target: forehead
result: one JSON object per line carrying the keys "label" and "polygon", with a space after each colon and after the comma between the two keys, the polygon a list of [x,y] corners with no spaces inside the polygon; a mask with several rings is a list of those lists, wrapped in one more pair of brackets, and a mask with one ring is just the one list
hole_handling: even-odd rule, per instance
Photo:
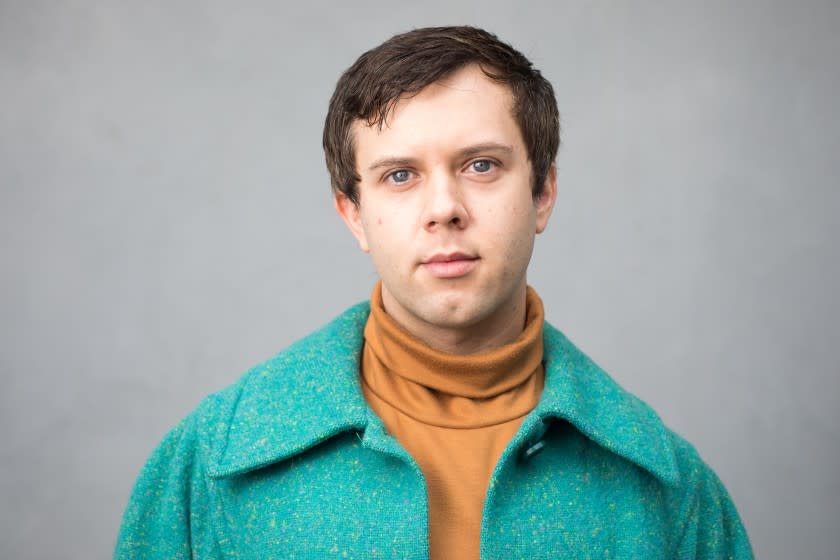
{"label": "forehead", "polygon": [[524,153],[524,143],[513,115],[513,97],[509,87],[489,79],[477,65],[469,65],[426,87],[416,94],[400,98],[382,125],[370,125],[360,120],[355,122],[352,129],[357,165],[361,168],[365,162],[382,156],[383,152],[412,153],[430,153],[449,150],[457,150],[470,145],[485,143],[507,144]]}

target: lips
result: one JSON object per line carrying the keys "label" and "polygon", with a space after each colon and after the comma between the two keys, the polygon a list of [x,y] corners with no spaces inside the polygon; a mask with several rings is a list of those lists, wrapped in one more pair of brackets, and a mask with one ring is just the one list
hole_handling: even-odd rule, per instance
{"label": "lips", "polygon": [[459,252],[443,253],[433,255],[421,263],[421,267],[433,276],[439,278],[457,278],[465,276],[473,270],[479,261],[478,257]]}

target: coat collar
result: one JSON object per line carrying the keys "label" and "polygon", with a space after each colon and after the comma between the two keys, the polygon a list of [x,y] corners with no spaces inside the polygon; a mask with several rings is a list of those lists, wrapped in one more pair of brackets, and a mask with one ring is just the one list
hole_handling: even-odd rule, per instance
{"label": "coat collar", "polygon": [[[294,456],[342,432],[366,430],[370,411],[362,395],[358,373],[364,328],[369,312],[369,302],[363,302],[349,309],[322,329],[299,341],[270,360],[252,369],[241,379],[237,401],[227,422],[227,434],[213,452],[208,473],[217,478],[245,473]],[[643,402],[623,389],[558,330],[545,322],[544,336],[545,386],[539,403],[532,413],[547,421],[562,419],[568,421],[591,440],[646,470],[667,484],[677,484],[679,477],[669,433],[655,413]]]}
{"label": "coat collar", "polygon": [[594,442],[643,468],[668,485],[679,484],[679,471],[670,433],[656,413],[644,402],[621,387],[611,377],[565,337],[563,333],[546,322],[544,330],[544,349],[546,381],[542,397],[534,413],[545,419],[553,418],[566,420]]}

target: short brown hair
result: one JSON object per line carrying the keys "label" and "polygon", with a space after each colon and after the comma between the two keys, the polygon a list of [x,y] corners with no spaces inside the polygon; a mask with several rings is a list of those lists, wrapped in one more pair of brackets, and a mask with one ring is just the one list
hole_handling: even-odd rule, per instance
{"label": "short brown hair", "polygon": [[355,167],[355,158],[351,126],[357,120],[364,120],[369,125],[382,127],[395,104],[405,95],[414,94],[469,64],[478,64],[489,78],[510,87],[514,99],[513,116],[522,134],[532,168],[534,198],[541,194],[546,176],[555,159],[560,142],[559,115],[552,86],[524,55],[489,32],[469,26],[421,28],[397,35],[363,54],[341,76],[331,99],[323,133],[323,146],[333,191],[342,193],[358,205],[358,183],[360,179]]}

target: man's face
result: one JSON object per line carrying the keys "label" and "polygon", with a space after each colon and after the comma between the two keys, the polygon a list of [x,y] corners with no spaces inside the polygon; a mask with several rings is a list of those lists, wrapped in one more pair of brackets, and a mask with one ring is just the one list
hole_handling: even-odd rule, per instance
{"label": "man's face", "polygon": [[525,295],[527,265],[531,257],[535,235],[545,229],[556,194],[554,168],[548,175],[542,197],[533,199],[531,169],[524,141],[512,114],[513,99],[509,89],[488,79],[477,66],[471,65],[399,102],[381,130],[358,120],[353,127],[356,167],[360,177],[358,207],[339,194],[335,204],[365,252],[369,252],[381,279],[384,304],[388,313],[411,331],[430,328],[463,329],[485,322],[502,320]]}

